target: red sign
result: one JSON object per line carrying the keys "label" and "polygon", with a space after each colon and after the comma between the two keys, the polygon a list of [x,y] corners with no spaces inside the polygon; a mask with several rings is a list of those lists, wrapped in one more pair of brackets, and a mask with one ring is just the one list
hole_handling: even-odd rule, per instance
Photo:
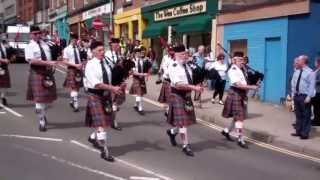
{"label": "red sign", "polygon": [[92,23],[93,27],[97,30],[101,30],[102,29],[104,24],[103,25],[103,21],[99,18],[95,18]]}

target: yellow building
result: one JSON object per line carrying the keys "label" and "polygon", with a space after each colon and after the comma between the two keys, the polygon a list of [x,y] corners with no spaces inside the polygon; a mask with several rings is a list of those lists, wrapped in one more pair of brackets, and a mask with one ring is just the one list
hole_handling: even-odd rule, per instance
{"label": "yellow building", "polygon": [[116,15],[114,15],[114,36],[118,38],[128,38],[133,41],[138,40],[142,41],[142,42],[145,47],[149,47],[150,42],[146,39],[142,39],[142,35],[144,30],[146,26],[146,22],[142,19],[141,10],[142,9],[139,8],[135,9],[123,12]]}

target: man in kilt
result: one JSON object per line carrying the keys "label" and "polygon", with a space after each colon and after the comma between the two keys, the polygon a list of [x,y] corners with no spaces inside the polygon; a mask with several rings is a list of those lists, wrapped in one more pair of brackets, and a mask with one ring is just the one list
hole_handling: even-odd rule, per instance
{"label": "man in kilt", "polygon": [[85,78],[84,85],[87,89],[88,94],[88,98],[86,114],[86,125],[95,129],[93,133],[89,136],[88,141],[92,143],[95,147],[101,150],[101,158],[112,163],[115,159],[111,156],[107,146],[107,137],[106,128],[110,126],[112,122],[113,115],[111,93],[118,94],[122,93],[120,86],[112,86],[112,69],[110,65],[109,66],[105,60],[104,62],[104,50],[103,43],[99,41],[94,41],[91,45],[91,49],[94,58],[88,62],[85,68]]}
{"label": "man in kilt", "polygon": [[2,41],[0,44],[0,97],[3,105],[6,106],[8,105],[7,100],[5,96],[6,92],[6,89],[11,88],[10,75],[9,69],[8,66],[10,62],[9,58],[8,60],[8,55],[6,47],[6,42],[7,41],[3,40]]}
{"label": "man in kilt", "polygon": [[67,73],[66,78],[63,84],[63,87],[69,90],[70,94],[70,101],[69,103],[74,112],[78,112],[79,110],[79,91],[83,84],[82,78],[83,76],[82,70],[83,68],[81,61],[80,53],[78,47],[77,48],[78,35],[74,34],[71,34],[70,38],[70,42],[69,46],[66,47],[63,52],[63,57],[64,63],[67,67]]}
{"label": "man in kilt", "polygon": [[[109,44],[111,49],[105,52],[105,56],[104,58],[107,63],[113,68],[119,64],[121,60],[119,54],[120,48],[120,44],[119,46],[120,40],[117,38],[111,38]],[[120,94],[115,94],[113,93],[111,94],[112,98],[112,108],[114,112],[120,111],[119,110],[119,106],[125,102],[126,95],[125,92],[125,86],[121,86],[122,93]],[[121,131],[122,129],[119,125],[115,118],[114,116],[111,127],[116,130]],[[116,113],[114,113],[115,116]]]}
{"label": "man in kilt", "polygon": [[30,65],[30,70],[28,83],[27,96],[27,100],[35,102],[35,111],[37,115],[39,122],[39,131],[45,131],[47,130],[46,126],[47,122],[46,113],[47,105],[57,99],[55,79],[54,76],[54,68],[57,63],[51,60],[51,55],[50,50],[48,45],[40,39],[41,35],[40,27],[34,26],[30,26],[30,34],[31,40],[25,49],[25,56]]}
{"label": "man in kilt", "polygon": [[162,85],[158,99],[158,102],[165,104],[165,116],[169,115],[168,114],[168,111],[169,109],[167,104],[170,97],[171,89],[170,83],[171,83],[168,72],[168,69],[171,63],[174,61],[173,58],[171,58],[170,54],[174,53],[172,49],[173,48],[168,48],[168,54],[163,57],[161,64],[161,71],[163,72],[162,79]]}
{"label": "man in kilt", "polygon": [[140,115],[144,115],[142,98],[147,92],[146,82],[146,78],[151,74],[152,68],[151,70],[152,65],[148,58],[146,58],[146,49],[143,47],[139,48],[135,48],[134,51],[134,58],[135,66],[133,69],[133,80],[132,85],[129,92],[131,94],[136,95],[136,101],[134,107],[134,108]]}
{"label": "man in kilt", "polygon": [[171,81],[171,92],[169,100],[169,110],[167,120],[168,123],[174,127],[167,130],[167,134],[169,137],[172,147],[177,145],[175,138],[179,133],[183,142],[183,152],[188,156],[194,156],[194,155],[189,144],[187,131],[187,127],[195,123],[196,123],[196,119],[193,105],[191,95],[192,91],[198,92],[202,92],[203,88],[197,85],[193,85],[192,78],[192,71],[187,63],[188,59],[188,55],[183,45],[181,45],[173,48],[175,52],[175,61],[170,65],[168,69],[169,77]]}
{"label": "man in kilt", "polygon": [[224,136],[230,141],[234,140],[230,137],[230,133],[235,129],[238,140],[238,145],[243,148],[249,148],[244,140],[244,121],[247,115],[247,90],[257,90],[259,87],[255,85],[248,85],[247,80],[247,75],[243,69],[244,65],[244,60],[242,52],[235,52],[233,59],[234,65],[233,63],[228,71],[228,76],[230,80],[230,88],[223,109],[222,116],[226,118],[234,118],[229,127],[227,127],[220,133]]}

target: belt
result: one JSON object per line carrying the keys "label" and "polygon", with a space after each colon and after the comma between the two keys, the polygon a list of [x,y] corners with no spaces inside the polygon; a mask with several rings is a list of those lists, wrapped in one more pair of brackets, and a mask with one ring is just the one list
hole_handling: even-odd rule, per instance
{"label": "belt", "polygon": [[171,82],[172,81],[168,78],[164,78],[165,81]]}
{"label": "belt", "polygon": [[88,88],[88,90],[87,91],[92,94],[103,97],[104,95],[105,97],[107,92],[108,94],[108,92],[104,90],[96,89]]}
{"label": "belt", "polygon": [[307,94],[301,93],[295,93],[294,96],[307,96]]}
{"label": "belt", "polygon": [[191,93],[191,91],[179,90],[175,88],[171,87],[171,93],[173,93],[184,97],[189,93]]}

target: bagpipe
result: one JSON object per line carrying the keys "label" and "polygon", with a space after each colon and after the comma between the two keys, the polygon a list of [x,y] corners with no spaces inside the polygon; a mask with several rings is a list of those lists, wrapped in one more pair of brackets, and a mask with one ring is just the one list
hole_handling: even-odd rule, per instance
{"label": "bagpipe", "polygon": [[[113,63],[112,74],[112,85],[117,86],[121,85],[129,76],[130,75],[130,71],[132,71],[132,68],[135,67],[135,63],[129,58],[125,57],[121,57],[114,65]],[[107,60],[107,58],[104,59],[109,63],[111,63],[111,62]]]}
{"label": "bagpipe", "polygon": [[[264,79],[264,74],[254,69],[247,65],[246,64],[244,68],[246,69],[247,77],[248,79],[247,80],[249,85],[259,85]],[[224,51],[224,53],[228,55],[230,59],[232,58],[231,54],[219,43],[216,44]],[[229,67],[231,66],[229,63]]]}
{"label": "bagpipe", "polygon": [[195,57],[194,56],[192,60],[187,62],[188,66],[191,68],[192,72],[192,81],[193,85],[197,85],[202,83],[207,78],[207,74],[208,74],[205,69],[204,67],[201,67],[197,65]]}

